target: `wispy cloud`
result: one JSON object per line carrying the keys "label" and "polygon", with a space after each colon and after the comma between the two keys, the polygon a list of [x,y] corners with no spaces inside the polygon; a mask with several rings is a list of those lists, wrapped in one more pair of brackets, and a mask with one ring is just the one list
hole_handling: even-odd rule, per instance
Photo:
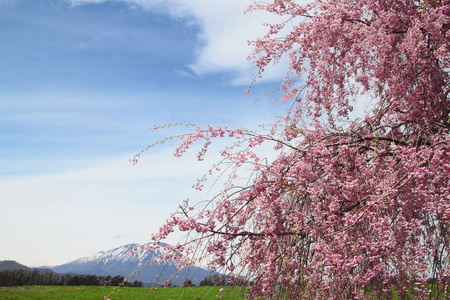
{"label": "wispy cloud", "polygon": [[[247,42],[263,36],[269,30],[261,24],[268,22],[279,22],[286,19],[263,12],[252,12],[244,14],[245,9],[255,1],[248,0],[155,0],[114,0],[118,2],[123,2],[149,10],[168,15],[175,19],[180,19],[197,24],[200,28],[200,32],[197,37],[200,43],[196,52],[195,60],[187,66],[199,76],[205,76],[214,73],[228,73],[231,78],[230,83],[237,85],[248,85],[257,74],[257,68],[246,58],[251,54],[252,48]],[[279,80],[283,78],[286,67],[286,62],[282,62],[282,66],[268,67],[266,74],[261,82]],[[73,5],[96,4],[112,0],[70,0]]]}
{"label": "wispy cloud", "polygon": [[[130,165],[126,156],[105,159],[76,170],[37,176],[4,179],[0,180],[0,188],[2,192],[3,209],[0,213],[0,225],[4,230],[2,234],[3,245],[9,245],[0,249],[0,258],[5,259],[14,259],[26,264],[55,264],[64,263],[77,257],[71,255],[87,255],[101,250],[98,245],[103,243],[105,249],[134,241],[146,242],[149,238],[149,234],[157,229],[182,200],[196,192],[191,189],[196,177],[200,177],[199,166],[206,165],[191,159],[172,160],[171,149],[147,155],[146,159],[135,166]],[[21,255],[21,250],[31,245],[36,252],[34,257],[28,253]],[[38,253],[47,251],[47,255]]]}
{"label": "wispy cloud", "polygon": [[[182,158],[174,158],[172,154],[173,146],[152,148],[150,152],[144,153],[139,163],[134,166],[129,163],[129,157],[124,155],[91,161],[82,161],[78,168],[73,166],[68,170],[39,175],[1,178],[0,185],[2,192],[3,209],[0,213],[0,225],[4,230],[2,234],[2,242],[9,247],[0,248],[1,259],[13,259],[28,265],[52,265],[59,264],[106,249],[132,242],[148,243],[151,232],[156,232],[170,214],[175,211],[180,203],[188,198],[195,203],[212,198],[222,187],[220,181],[213,187],[214,177],[205,183],[205,189],[202,193],[192,189],[192,185],[207,172],[210,167],[219,160],[219,150],[225,146],[226,140],[217,140],[211,148],[204,161],[197,161],[195,155],[202,145],[195,145]],[[274,153],[269,145],[260,149],[263,156],[273,158]],[[175,244],[182,235],[176,235],[167,242]],[[245,185],[247,175],[245,169],[240,174]],[[68,163],[56,159],[53,163]]]}
{"label": "wispy cloud", "polygon": [[[0,249],[0,259],[15,259],[22,263],[35,265],[60,263],[125,243],[147,242],[149,237],[182,200],[191,197],[197,201],[210,196],[194,192],[190,187],[219,157],[212,155],[203,163],[197,162],[192,152],[182,159],[174,159],[171,154],[178,141],[145,154],[141,162],[134,167],[127,161],[145,145],[172,134],[172,130],[150,133],[153,123],[159,124],[189,121],[201,125],[223,125],[254,128],[257,124],[271,122],[284,108],[263,101],[251,108],[252,98],[244,94],[242,84],[247,87],[256,71],[246,59],[251,50],[246,41],[266,32],[260,24],[267,19],[257,14],[243,15],[243,9],[252,1],[230,0],[127,0],[1,1],[5,5],[0,13],[9,29],[0,32],[2,69],[0,73],[0,176],[1,204],[4,209],[0,213],[1,239],[8,246]],[[274,70],[268,78],[279,79],[282,75],[280,70]],[[266,92],[267,85],[254,87]],[[221,146],[224,140],[215,144]]]}

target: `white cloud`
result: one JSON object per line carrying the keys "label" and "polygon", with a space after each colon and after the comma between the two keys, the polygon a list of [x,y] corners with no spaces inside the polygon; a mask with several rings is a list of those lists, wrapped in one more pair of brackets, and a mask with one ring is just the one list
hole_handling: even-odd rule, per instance
{"label": "white cloud", "polygon": [[[3,228],[2,243],[9,246],[0,248],[0,258],[15,260],[23,264],[33,266],[61,264],[99,251],[134,242],[145,243],[149,241],[151,233],[156,232],[170,214],[174,212],[182,201],[188,199],[195,203],[210,199],[219,192],[222,186],[221,181],[211,188],[214,176],[205,183],[205,191],[199,192],[193,189],[192,185],[207,172],[210,167],[219,160],[218,150],[228,143],[226,139],[215,141],[203,162],[196,161],[196,154],[202,145],[195,145],[182,158],[173,158],[173,145],[166,148],[152,148],[150,152],[145,152],[137,165],[131,165],[126,155],[93,162],[79,162],[80,168],[50,174],[9,177],[0,178],[0,188],[2,192],[3,208],[0,212],[0,227]],[[273,158],[274,152],[271,145],[267,145],[259,150],[263,157]],[[182,236],[176,235],[167,241],[174,244]],[[243,179],[248,175],[244,168],[240,173]]]}
{"label": "white cloud", "polygon": [[172,149],[167,149],[153,154],[147,153],[141,162],[134,166],[130,164],[127,157],[123,156],[98,162],[94,165],[77,170],[53,174],[7,178],[1,178],[0,185],[2,192],[3,208],[0,214],[0,227],[3,228],[2,244],[9,246],[0,248],[0,258],[5,259],[12,259],[27,265],[51,265],[60,264],[98,251],[133,242],[148,242],[151,233],[157,231],[164,221],[186,197],[202,197],[201,193],[194,191],[191,187],[197,177],[201,177],[208,166],[206,162],[197,162],[191,155],[175,160],[171,154]]}
{"label": "white cloud", "polygon": [[[12,178],[1,178],[0,185],[3,209],[0,213],[0,225],[3,229],[2,242],[9,247],[0,248],[0,258],[13,259],[28,265],[58,264],[103,250],[131,242],[147,242],[150,234],[156,230],[181,201],[189,197],[195,202],[211,196],[194,192],[191,187],[197,177],[201,177],[211,164],[217,161],[217,156],[213,156],[206,162],[198,163],[193,152],[180,159],[174,159],[171,154],[173,147],[153,154],[147,154],[137,166],[130,166],[127,156],[116,157],[92,163],[83,160],[74,163],[66,152],[64,161],[53,160],[48,163],[67,165],[71,171],[42,175],[17,176]],[[243,10],[250,1],[234,0],[157,0],[153,1],[137,0],[117,0],[169,15],[174,18],[195,23],[201,29],[199,38],[202,42],[195,61],[189,66],[199,77],[218,72],[232,73],[234,84],[248,84],[255,74],[250,62],[245,59],[251,50],[246,41],[262,35],[265,31],[259,24],[268,20],[260,14],[243,15]],[[7,116],[12,123],[41,122],[49,118],[59,126],[83,126],[95,128],[122,127],[132,132],[138,121],[128,121],[112,118],[101,118],[106,112],[101,110],[105,103],[109,108],[117,102],[95,99],[82,109],[91,111],[85,119],[74,118],[81,115],[72,109],[75,98],[61,103],[61,96],[47,99],[43,98],[22,103],[23,107],[16,107],[20,113]],[[274,108],[263,109],[262,113],[246,115],[241,121],[250,125],[263,122],[272,115]],[[108,0],[71,0],[73,5],[104,2]],[[281,78],[284,69],[269,72],[265,78]],[[29,110],[36,110],[33,101],[41,108],[38,114],[29,114]],[[24,158],[25,162],[36,163],[30,158]],[[18,168],[15,162],[10,168]],[[58,98],[58,107],[53,103]],[[8,105],[16,106],[16,102]],[[129,142],[121,139],[121,143]]]}
{"label": "white cloud", "polygon": [[[117,2],[125,2],[132,6],[139,6],[144,9],[166,14],[176,19],[187,20],[194,23],[200,27],[200,33],[198,37],[200,44],[195,61],[188,67],[199,76],[204,76],[208,74],[223,72],[232,76],[231,83],[241,85],[248,85],[257,73],[257,68],[246,58],[252,53],[252,48],[247,42],[263,36],[268,30],[262,23],[280,22],[281,18],[265,12],[251,12],[244,15],[244,10],[255,1],[249,0],[114,0]],[[283,78],[287,69],[287,58],[278,66],[267,68],[264,77],[260,82],[279,80]],[[113,0],[70,0],[73,5],[94,4]]]}

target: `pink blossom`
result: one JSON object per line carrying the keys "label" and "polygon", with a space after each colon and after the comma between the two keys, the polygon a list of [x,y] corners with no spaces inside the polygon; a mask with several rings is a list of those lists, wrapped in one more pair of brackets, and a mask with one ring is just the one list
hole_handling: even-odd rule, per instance
{"label": "pink blossom", "polygon": [[[260,69],[254,80],[263,76],[267,66],[288,57],[289,66],[279,90],[279,101],[288,105],[287,112],[270,127],[254,131],[210,126],[202,127],[191,124],[192,132],[178,136],[181,140],[173,155],[181,156],[196,142],[204,143],[196,158],[202,160],[216,138],[233,138],[236,142],[219,152],[223,159],[194,184],[194,188],[201,190],[208,178],[225,173],[228,180],[220,193],[209,201],[198,203],[194,206],[182,205],[177,213],[173,214],[152,238],[159,243],[177,230],[187,233],[189,238],[185,244],[167,248],[163,259],[178,259],[180,267],[189,265],[189,257],[204,258],[210,268],[228,273],[233,284],[251,285],[247,298],[284,295],[294,299],[363,299],[369,297],[392,298],[391,285],[396,284],[399,298],[430,298],[438,292],[437,288],[446,284],[449,273],[450,245],[448,241],[450,214],[450,73],[450,1],[329,0],[312,2],[301,6],[290,0],[274,0],[253,5],[246,11],[263,10],[290,19],[289,23],[267,24],[267,34],[252,42],[254,50],[250,57]],[[260,145],[271,145],[275,155],[270,161],[257,154]],[[354,112],[360,109],[362,99],[370,99],[371,105],[365,114],[355,117]],[[242,169],[251,174],[245,186],[239,182]],[[428,286],[425,281],[430,275],[437,284]],[[450,297],[447,289],[442,289],[442,297]],[[154,126],[155,131],[166,126]]]}

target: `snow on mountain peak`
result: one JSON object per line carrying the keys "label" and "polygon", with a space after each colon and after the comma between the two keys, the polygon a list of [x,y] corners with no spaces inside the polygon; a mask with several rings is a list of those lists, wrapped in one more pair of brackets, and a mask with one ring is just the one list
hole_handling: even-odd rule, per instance
{"label": "snow on mountain peak", "polygon": [[[90,256],[84,257],[62,265],[52,267],[53,270],[60,273],[70,273],[100,275],[109,275],[114,276],[119,275],[127,277],[136,272],[142,265],[146,265],[134,278],[145,283],[158,282],[163,282],[172,276],[172,283],[180,285],[184,282],[183,277],[196,278],[200,280],[211,273],[211,270],[201,267],[192,266],[188,269],[179,272],[176,267],[176,262],[171,260],[161,263],[153,261],[165,252],[163,249],[152,250],[151,247],[141,246],[138,244],[129,244],[106,251],[100,251]],[[161,249],[168,245],[166,244],[161,244]],[[179,274],[173,278],[172,274]],[[164,272],[164,275],[160,275]]]}
{"label": "snow on mountain peak", "polygon": [[100,261],[106,263],[111,260],[118,261],[122,263],[127,262],[133,262],[144,263],[149,260],[156,258],[162,252],[149,250],[147,249],[141,248],[139,244],[129,244],[123,246],[106,251],[101,251],[90,256],[85,257],[77,260],[75,262],[85,263],[93,261]]}

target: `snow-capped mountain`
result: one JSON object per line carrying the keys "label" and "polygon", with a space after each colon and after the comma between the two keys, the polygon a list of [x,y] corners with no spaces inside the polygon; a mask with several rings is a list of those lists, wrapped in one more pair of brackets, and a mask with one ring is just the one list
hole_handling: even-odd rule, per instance
{"label": "snow-capped mountain", "polygon": [[[162,253],[160,249],[155,251],[140,248],[138,244],[130,244],[106,251],[102,251],[87,257],[84,257],[62,265],[50,267],[53,271],[60,273],[68,273],[110,276],[122,275],[126,278],[139,269],[141,265],[145,264],[159,256]],[[158,280],[158,276],[161,274],[159,278],[159,284],[161,284],[173,274],[177,274],[176,261],[170,261],[167,263],[161,263],[151,262],[137,273],[131,281],[137,280],[142,281],[146,286]],[[171,279],[171,283],[175,285],[183,285],[186,279],[191,279],[193,283],[198,285],[203,278],[215,272],[207,268],[195,266],[191,266],[188,270],[183,270]]]}

